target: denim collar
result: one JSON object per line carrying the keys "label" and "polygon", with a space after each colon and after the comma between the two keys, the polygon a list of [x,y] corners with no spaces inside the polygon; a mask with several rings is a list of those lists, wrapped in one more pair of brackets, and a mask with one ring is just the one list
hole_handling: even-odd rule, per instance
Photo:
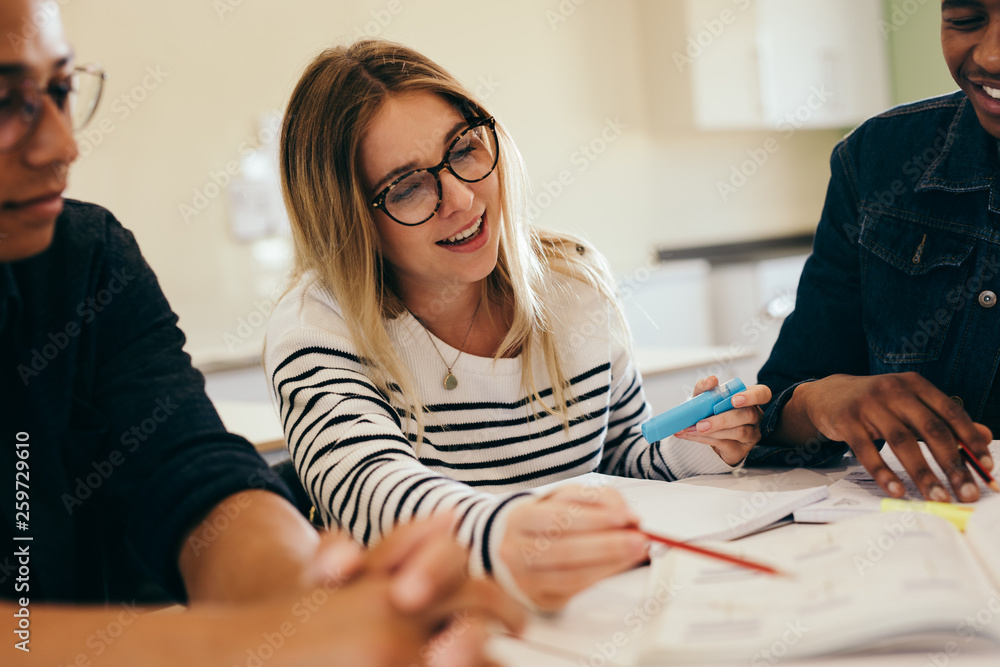
{"label": "denim collar", "polygon": [[1000,180],[997,176],[998,162],[998,141],[983,129],[968,98],[963,95],[947,132],[943,149],[916,185],[915,191],[936,190],[958,193],[987,189],[991,189],[990,210],[1000,213]]}
{"label": "denim collar", "polygon": [[0,262],[0,334],[2,334],[7,324],[8,315],[12,313],[16,314],[16,307],[20,300],[20,293],[13,274],[10,263],[4,262]]}

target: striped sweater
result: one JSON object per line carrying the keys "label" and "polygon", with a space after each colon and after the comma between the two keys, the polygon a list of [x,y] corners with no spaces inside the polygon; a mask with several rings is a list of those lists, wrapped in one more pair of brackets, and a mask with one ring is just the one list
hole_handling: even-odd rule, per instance
{"label": "striped sweater", "polygon": [[[267,334],[266,365],[291,457],[303,483],[325,523],[349,531],[360,543],[373,544],[396,524],[448,509],[457,516],[457,539],[470,547],[470,571],[475,574],[493,573],[502,566],[496,559],[508,511],[533,487],[594,471],[623,476],[670,480],[695,474],[731,471],[708,446],[672,438],[650,445],[641,436],[640,425],[650,417],[640,378],[625,347],[611,334],[612,306],[592,288],[563,277],[550,300],[564,374],[572,385],[568,433],[560,419],[541,411],[521,387],[521,358],[495,360],[461,354],[452,369],[460,384],[452,391],[441,384],[447,370],[424,327],[408,312],[388,323],[391,339],[413,376],[425,408],[425,435],[417,449],[414,428],[397,396],[388,398],[377,389],[361,364],[336,301],[317,282],[305,280],[288,293],[274,309]],[[541,351],[533,354],[533,373],[544,400],[552,395]],[[435,337],[433,343],[446,360],[454,359],[460,352]]]}

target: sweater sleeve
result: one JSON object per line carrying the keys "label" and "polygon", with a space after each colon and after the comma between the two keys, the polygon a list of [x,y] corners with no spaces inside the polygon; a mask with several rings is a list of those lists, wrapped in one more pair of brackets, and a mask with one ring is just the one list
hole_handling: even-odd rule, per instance
{"label": "sweater sleeve", "polygon": [[270,325],[266,355],[267,369],[291,458],[306,489],[326,524],[340,526],[362,544],[373,545],[396,525],[450,510],[456,515],[456,538],[470,549],[470,571],[475,575],[492,574],[498,554],[506,514],[519,499],[532,496],[522,493],[500,496],[480,491],[432,470],[420,461],[404,431],[401,413],[367,376],[341,317],[333,307],[310,304],[310,318],[323,320],[299,323],[299,307],[286,303],[277,307]]}
{"label": "sweater sleeve", "polygon": [[[641,374],[635,367],[629,350],[618,342],[625,335],[613,335],[609,338],[612,349],[612,374],[608,429],[600,472],[625,477],[652,479],[671,481],[696,475],[729,472],[734,468],[728,465],[707,445],[679,439],[673,436],[655,443],[647,443],[641,432],[641,425],[653,416],[644,396]],[[613,311],[608,321],[615,322]]]}

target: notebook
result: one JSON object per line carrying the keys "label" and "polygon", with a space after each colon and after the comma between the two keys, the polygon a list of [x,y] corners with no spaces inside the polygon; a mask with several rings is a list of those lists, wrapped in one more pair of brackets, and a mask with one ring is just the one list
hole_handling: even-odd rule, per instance
{"label": "notebook", "polygon": [[767,576],[672,550],[655,559],[650,573],[650,590],[669,587],[673,595],[642,637],[641,660],[666,664],[732,660],[757,664],[900,644],[917,650],[926,641],[928,650],[939,650],[951,640],[959,648],[981,638],[1000,643],[1000,497],[981,502],[968,525],[966,538],[945,518],[919,513],[867,514],[842,522],[820,526],[792,526],[712,548],[775,565],[792,577]]}
{"label": "notebook", "polygon": [[772,525],[802,507],[826,498],[829,492],[825,485],[793,490],[764,489],[753,491],[743,491],[675,482],[626,478],[594,473],[590,473],[535,489],[542,492],[566,484],[615,488],[621,494],[639,518],[642,530],[681,540],[731,540],[753,533]]}

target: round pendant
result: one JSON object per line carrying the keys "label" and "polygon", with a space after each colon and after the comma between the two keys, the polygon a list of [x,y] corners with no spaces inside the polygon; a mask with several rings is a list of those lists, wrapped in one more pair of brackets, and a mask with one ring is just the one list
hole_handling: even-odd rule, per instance
{"label": "round pendant", "polygon": [[443,383],[444,388],[448,390],[453,390],[458,386],[458,382],[456,377],[450,372],[448,372],[445,377]]}

